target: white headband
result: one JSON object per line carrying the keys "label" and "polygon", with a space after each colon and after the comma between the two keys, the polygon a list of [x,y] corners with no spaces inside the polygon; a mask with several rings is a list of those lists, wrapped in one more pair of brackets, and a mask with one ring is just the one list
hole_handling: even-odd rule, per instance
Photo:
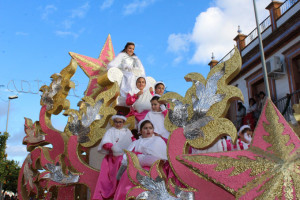
{"label": "white headband", "polygon": [[[150,122],[152,125],[153,126],[153,122],[152,124],[151,120],[147,119],[145,119],[141,120],[138,124],[138,132],[140,133],[141,128],[141,124],[145,121],[150,121]],[[153,128],[154,128],[155,127],[153,127]]]}
{"label": "white headband", "polygon": [[124,116],[120,115],[113,115],[112,118],[112,120],[118,119],[116,118],[123,119],[125,121],[128,119]]}
{"label": "white headband", "polygon": [[161,81],[159,81],[155,83],[154,88],[158,85],[161,84],[165,86],[163,87],[166,87],[164,83]]}
{"label": "white headband", "polygon": [[244,129],[248,128],[250,129],[252,128],[248,125],[245,125],[241,126],[241,127],[238,132],[238,136]]}

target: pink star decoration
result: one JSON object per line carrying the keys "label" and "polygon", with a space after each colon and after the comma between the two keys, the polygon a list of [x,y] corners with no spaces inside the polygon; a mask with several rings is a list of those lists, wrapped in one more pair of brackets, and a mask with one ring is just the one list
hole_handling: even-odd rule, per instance
{"label": "pink star decoration", "polygon": [[200,177],[204,177],[227,190],[239,199],[300,199],[300,153],[299,155],[300,140],[293,130],[285,120],[270,99],[265,104],[256,128],[254,132],[254,136],[251,144],[248,150],[190,155],[181,155],[176,158]]}
{"label": "pink star decoration", "polygon": [[107,65],[115,56],[110,34],[108,36],[100,54],[98,58],[98,59],[93,58],[75,53],[71,52],[69,52],[72,58],[76,60],[76,61],[80,67],[90,79],[89,82],[87,89],[85,92],[85,96],[87,96],[96,97],[103,88],[100,87],[97,83],[97,79],[99,75],[107,70]]}

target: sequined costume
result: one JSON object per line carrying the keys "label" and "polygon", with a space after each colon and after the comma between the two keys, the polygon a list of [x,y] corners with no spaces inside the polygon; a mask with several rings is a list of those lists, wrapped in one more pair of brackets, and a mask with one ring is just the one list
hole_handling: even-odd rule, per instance
{"label": "sequined costume", "polygon": [[125,100],[128,93],[129,93],[133,94],[136,87],[136,81],[137,77],[144,76],[145,76],[145,71],[143,66],[141,62],[138,57],[134,55],[130,56],[126,53],[125,52],[121,52],[108,64],[107,69],[109,69],[115,67],[119,68],[122,72],[123,73],[123,77],[120,86],[120,96],[119,100],[120,104],[126,105],[125,104]]}

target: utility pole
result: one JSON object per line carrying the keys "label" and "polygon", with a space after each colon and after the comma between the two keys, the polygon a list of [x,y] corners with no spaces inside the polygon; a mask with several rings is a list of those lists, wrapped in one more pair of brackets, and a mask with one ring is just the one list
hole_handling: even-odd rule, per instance
{"label": "utility pole", "polygon": [[265,85],[266,95],[268,98],[271,98],[269,87],[268,77],[267,72],[265,59],[264,55],[264,51],[262,41],[260,27],[258,20],[257,13],[256,5],[255,0],[253,0],[253,3],[255,15],[257,29],[259,44],[260,52],[261,56],[262,70],[263,68],[264,81]]}

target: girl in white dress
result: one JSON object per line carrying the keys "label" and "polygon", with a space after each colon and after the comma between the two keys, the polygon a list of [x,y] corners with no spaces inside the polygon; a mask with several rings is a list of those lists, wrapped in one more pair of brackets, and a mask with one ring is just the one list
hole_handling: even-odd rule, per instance
{"label": "girl in white dress", "polygon": [[107,69],[109,69],[114,67],[118,68],[122,71],[123,75],[123,77],[120,86],[120,95],[119,99],[120,105],[123,104],[125,105],[125,101],[127,93],[132,93],[135,88],[135,84],[136,78],[141,76],[145,76],[145,71],[143,66],[141,62],[138,57],[134,54],[135,44],[131,42],[128,42],[125,46],[123,50],[108,64]]}
{"label": "girl in white dress", "polygon": [[252,140],[253,133],[249,125],[243,125],[240,129],[238,133],[238,135],[240,139],[239,141],[238,139],[239,145],[237,145],[237,149],[240,150],[244,150],[248,149],[250,144]]}
{"label": "girl in white dress", "polygon": [[159,96],[159,97],[163,95],[165,91],[165,85],[162,81],[158,81],[154,86],[155,92],[155,94]]}
{"label": "girl in white dress", "polygon": [[98,149],[99,152],[106,155],[103,159],[101,165],[100,171],[96,187],[93,196],[93,200],[99,200],[113,198],[118,182],[116,179],[116,176],[122,160],[124,154],[123,150],[128,148],[132,141],[132,135],[131,131],[127,128],[123,128],[124,122],[126,121],[126,117],[118,114],[111,117],[114,123],[113,127],[109,128],[103,137],[99,146]]}
{"label": "girl in white dress", "polygon": [[[142,120],[139,124],[139,130],[141,134],[140,140],[133,141],[131,145],[129,146],[128,150],[136,153],[139,160],[140,164],[144,169],[148,170],[153,163],[158,160],[167,160],[167,150],[166,145],[164,141],[161,137],[154,135],[154,128],[152,122],[148,120]],[[118,173],[119,175],[122,174],[114,199],[117,200],[121,200],[126,199],[126,195],[129,190],[134,186],[130,181],[128,177],[127,173],[123,173],[124,172],[124,167],[121,167]],[[127,155],[123,155],[122,166],[127,166]]]}
{"label": "girl in white dress", "polygon": [[146,88],[146,81],[145,77],[139,77],[136,81],[136,90],[132,93],[128,93],[127,96],[126,100],[126,104],[131,107],[130,113],[126,116],[128,117],[134,115],[137,121],[138,122],[142,120],[151,109],[151,105],[150,100],[151,100],[153,95],[153,91],[152,87],[148,88]]}
{"label": "girl in white dress", "polygon": [[165,105],[159,103],[159,96],[158,96],[155,94],[152,98],[150,102],[151,102],[151,106],[152,110],[148,112],[144,119],[146,120],[150,120],[153,123],[154,127],[154,132],[163,137],[164,140],[167,141],[170,134],[165,128],[164,125],[164,121],[165,117],[167,114],[168,110],[167,110]]}

